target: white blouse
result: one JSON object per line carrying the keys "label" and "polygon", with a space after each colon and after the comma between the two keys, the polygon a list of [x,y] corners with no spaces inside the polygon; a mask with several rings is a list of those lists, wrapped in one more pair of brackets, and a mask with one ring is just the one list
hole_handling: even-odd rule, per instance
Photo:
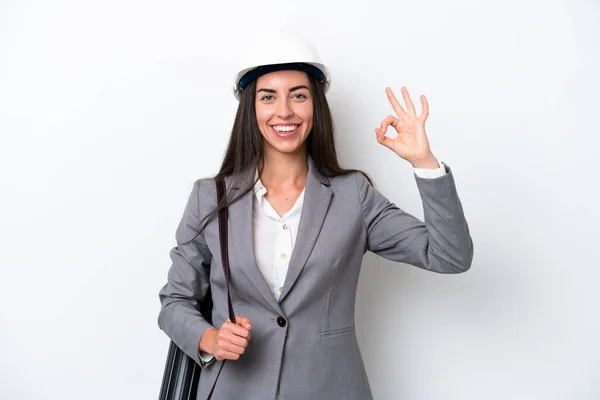
{"label": "white blouse", "polygon": [[267,191],[259,178],[254,187],[255,200],[253,202],[253,249],[256,263],[275,298],[278,300],[287,274],[289,263],[296,239],[301,216],[305,190],[303,190],[293,206],[287,213],[280,217],[265,197]]}

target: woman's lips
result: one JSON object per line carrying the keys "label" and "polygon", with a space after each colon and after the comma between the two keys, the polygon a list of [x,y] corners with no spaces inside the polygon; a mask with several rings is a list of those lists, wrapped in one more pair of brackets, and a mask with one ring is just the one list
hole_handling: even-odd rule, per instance
{"label": "woman's lips", "polygon": [[291,131],[279,131],[275,130],[273,126],[270,126],[271,129],[274,135],[280,138],[289,138],[296,134],[299,129],[301,125],[297,125],[295,130]]}

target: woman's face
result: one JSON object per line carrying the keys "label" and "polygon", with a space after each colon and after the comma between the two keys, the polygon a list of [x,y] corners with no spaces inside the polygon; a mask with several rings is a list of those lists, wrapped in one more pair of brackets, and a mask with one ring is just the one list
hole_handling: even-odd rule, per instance
{"label": "woman's face", "polygon": [[257,79],[255,108],[258,125],[265,142],[265,150],[271,152],[288,153],[294,153],[305,150],[305,141],[312,129],[313,123],[313,102],[310,90],[310,84],[308,76],[305,72],[290,70],[271,72]]}

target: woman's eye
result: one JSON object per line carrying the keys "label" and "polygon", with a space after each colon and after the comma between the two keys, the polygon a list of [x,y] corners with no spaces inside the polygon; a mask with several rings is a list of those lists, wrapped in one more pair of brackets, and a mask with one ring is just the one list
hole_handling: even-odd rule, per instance
{"label": "woman's eye", "polygon": [[266,95],[262,97],[261,100],[264,101],[269,101],[273,99],[273,96],[271,95]]}
{"label": "woman's eye", "polygon": [[297,93],[293,95],[295,96],[293,97],[301,99],[305,99],[308,97],[305,94],[301,93]]}

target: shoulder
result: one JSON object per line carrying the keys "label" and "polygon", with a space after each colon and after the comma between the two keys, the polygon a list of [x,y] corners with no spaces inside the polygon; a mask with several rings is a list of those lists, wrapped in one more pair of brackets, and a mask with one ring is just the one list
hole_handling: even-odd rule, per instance
{"label": "shoulder", "polygon": [[195,201],[196,200],[200,206],[205,205],[216,202],[216,193],[215,178],[199,178],[194,182],[193,187],[192,194],[196,197]]}
{"label": "shoulder", "polygon": [[[198,202],[201,206],[216,207],[217,201],[217,194],[216,181],[215,177],[205,178],[197,179],[194,183],[194,189],[197,193],[198,198]],[[227,196],[231,196],[239,187],[239,181],[235,181],[232,176],[225,176],[225,181]]]}
{"label": "shoulder", "polygon": [[352,171],[348,173],[329,178],[332,187],[337,188],[354,188],[355,191],[357,187],[360,188],[366,185],[371,186],[366,176],[360,171]]}
{"label": "shoulder", "polygon": [[372,187],[366,176],[361,171],[353,171],[346,174],[329,178],[332,190],[346,199],[353,198],[357,198],[360,202],[365,197],[366,193],[372,189]]}

